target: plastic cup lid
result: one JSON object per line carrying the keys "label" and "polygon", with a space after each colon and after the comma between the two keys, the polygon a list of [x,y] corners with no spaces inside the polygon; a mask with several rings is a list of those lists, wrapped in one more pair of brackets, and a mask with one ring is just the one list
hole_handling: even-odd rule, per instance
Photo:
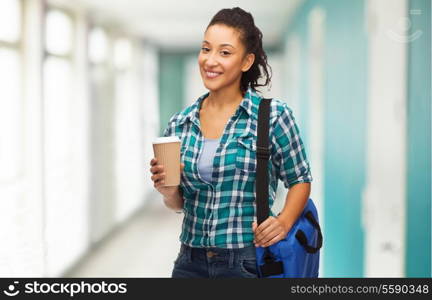
{"label": "plastic cup lid", "polygon": [[180,141],[179,137],[175,136],[170,136],[168,137],[159,137],[154,140],[153,143],[154,144],[168,143],[175,142],[180,142]]}

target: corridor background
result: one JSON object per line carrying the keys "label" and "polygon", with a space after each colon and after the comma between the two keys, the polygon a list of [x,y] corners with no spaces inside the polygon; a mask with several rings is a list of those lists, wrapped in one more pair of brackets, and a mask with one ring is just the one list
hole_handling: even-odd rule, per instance
{"label": "corridor background", "polygon": [[[0,275],[4,277],[169,277],[179,244],[181,217],[165,208],[150,179],[151,141],[162,133],[170,117],[205,93],[197,67],[197,56],[204,31],[211,17],[220,9],[239,6],[253,14],[257,25],[263,32],[265,46],[273,72],[272,86],[261,90],[264,96],[282,99],[292,108],[304,140],[314,179],[311,196],[317,205],[324,234],[320,277],[431,277],[431,0],[283,0],[253,1],[95,0],[0,0],[0,240]],[[275,212],[282,207],[287,191],[279,182]]]}

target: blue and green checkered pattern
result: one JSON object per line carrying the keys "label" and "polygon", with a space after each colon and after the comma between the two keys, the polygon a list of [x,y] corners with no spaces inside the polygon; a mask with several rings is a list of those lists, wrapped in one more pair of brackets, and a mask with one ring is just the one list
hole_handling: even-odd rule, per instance
{"label": "blue and green checkered pattern", "polygon": [[[164,132],[164,136],[178,136],[181,140],[181,160],[185,165],[181,178],[180,188],[184,198],[184,216],[180,241],[192,247],[240,248],[253,245],[253,237],[252,224],[255,218],[255,195],[257,120],[259,104],[262,98],[253,90],[249,89],[245,94],[244,98],[236,111],[226,125],[214,158],[212,178],[211,182],[205,181],[198,172],[198,163],[202,150],[204,138],[200,130],[199,112],[202,101],[207,97],[208,93],[200,97],[191,105],[172,116]],[[291,110],[286,103],[274,98],[271,103],[270,122],[270,130],[269,134],[271,155],[268,165],[269,179],[269,205],[273,204],[277,189],[278,179],[282,180],[286,189],[298,183],[311,182],[312,178],[304,147]]]}

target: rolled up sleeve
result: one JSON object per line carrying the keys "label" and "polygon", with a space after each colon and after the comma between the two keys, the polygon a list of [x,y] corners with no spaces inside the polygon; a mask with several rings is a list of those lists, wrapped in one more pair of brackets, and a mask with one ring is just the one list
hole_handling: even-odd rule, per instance
{"label": "rolled up sleeve", "polygon": [[274,123],[273,128],[273,136],[272,136],[274,148],[272,157],[273,163],[276,168],[277,177],[284,183],[285,188],[289,188],[296,184],[310,182],[312,181],[312,176],[310,170],[310,166],[306,156],[305,148],[300,136],[300,133],[291,110],[286,103],[283,103],[283,110]]}

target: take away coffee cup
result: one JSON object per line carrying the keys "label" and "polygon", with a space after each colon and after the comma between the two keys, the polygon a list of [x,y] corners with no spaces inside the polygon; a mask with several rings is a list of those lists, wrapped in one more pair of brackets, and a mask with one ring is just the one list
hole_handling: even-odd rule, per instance
{"label": "take away coffee cup", "polygon": [[165,180],[164,186],[176,186],[180,184],[180,177],[181,173],[180,169],[180,147],[181,143],[180,139],[176,136],[171,136],[167,137],[160,137],[154,140],[153,144],[154,156],[158,160],[158,164],[164,165]]}

